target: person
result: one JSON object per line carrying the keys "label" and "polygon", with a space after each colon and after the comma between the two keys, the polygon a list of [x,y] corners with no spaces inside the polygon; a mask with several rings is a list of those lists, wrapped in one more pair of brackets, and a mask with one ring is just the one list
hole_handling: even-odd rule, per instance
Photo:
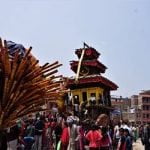
{"label": "person", "polygon": [[37,118],[37,120],[35,124],[35,138],[34,136],[35,140],[35,145],[37,150],[41,150],[42,148],[42,135],[44,127],[44,123],[43,119],[45,118],[40,117],[42,118]]}
{"label": "person", "polygon": [[31,120],[29,120],[28,124],[25,131],[25,136],[28,137],[34,137],[35,131],[35,129],[33,125],[33,121]]}
{"label": "person", "polygon": [[76,150],[84,150],[84,143],[85,139],[84,134],[85,132],[83,128],[83,123],[79,121],[77,127],[77,132],[76,145]]}
{"label": "person", "polygon": [[75,150],[76,149],[77,139],[77,134],[78,136],[77,131],[77,126],[78,118],[75,116],[68,116],[67,121],[69,128],[68,127],[69,131],[69,142],[68,149],[71,150]]}
{"label": "person", "polygon": [[114,128],[114,134],[113,138],[114,142],[114,147],[116,150],[120,137],[119,131],[120,127],[120,123],[118,123]]}
{"label": "person", "polygon": [[48,119],[48,118],[45,117],[44,123],[44,127],[42,136],[42,140],[43,150],[45,148],[49,148],[50,147],[49,144],[49,135],[50,137],[49,132],[50,123]]}
{"label": "person", "polygon": [[7,139],[6,134],[1,128],[0,130],[0,150],[7,150]]}
{"label": "person", "polygon": [[125,142],[126,150],[132,150],[132,140],[128,129],[124,129]]}
{"label": "person", "polygon": [[128,129],[130,136],[133,136],[132,131],[128,124],[129,124],[129,121],[128,120],[124,120],[122,123],[121,128],[126,129]]}
{"label": "person", "polygon": [[12,149],[17,149],[18,138],[20,133],[20,131],[17,124],[13,126],[14,127],[8,128],[7,133],[7,135],[8,147],[10,147],[10,144]]}
{"label": "person", "polygon": [[102,130],[102,138],[100,142],[100,150],[110,150],[112,147],[112,141],[110,135],[109,135],[107,127],[102,127],[101,132]]}
{"label": "person", "polygon": [[67,149],[69,142],[69,134],[68,125],[66,121],[63,121],[62,124],[62,129],[63,127],[61,137],[60,139],[61,143],[61,150],[67,150]]}
{"label": "person", "polygon": [[139,138],[142,138],[143,130],[143,126],[142,124],[139,128]]}
{"label": "person", "polygon": [[124,129],[122,128],[119,129],[120,138],[118,142],[117,149],[118,150],[126,150],[126,145],[124,133]]}
{"label": "person", "polygon": [[55,132],[54,130],[56,137],[56,148],[54,149],[57,149],[58,141],[59,143],[60,139],[62,133],[61,122],[58,122],[55,128]]}
{"label": "person", "polygon": [[86,138],[89,142],[89,146],[90,150],[99,150],[100,146],[100,142],[102,138],[101,132],[99,130],[98,132],[98,127],[93,123],[91,127],[91,130],[86,134]]}
{"label": "person", "polygon": [[55,117],[55,116],[54,114],[50,121],[50,131],[49,129],[50,133],[49,131],[50,139],[49,137],[50,142],[49,143],[50,149],[54,149],[54,148],[56,145],[56,140],[55,129],[57,122],[56,124],[57,120]]}
{"label": "person", "polygon": [[137,128],[135,124],[132,128],[133,138],[133,139],[135,143],[138,137],[136,136],[138,136],[137,133]]}
{"label": "person", "polygon": [[142,142],[145,148],[145,150],[149,150],[150,146],[150,125],[145,125],[143,130],[142,139],[143,139]]}

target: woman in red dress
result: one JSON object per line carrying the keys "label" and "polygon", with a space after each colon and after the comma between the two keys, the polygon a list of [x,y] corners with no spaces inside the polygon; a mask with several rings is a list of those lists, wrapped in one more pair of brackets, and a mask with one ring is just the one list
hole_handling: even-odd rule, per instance
{"label": "woman in red dress", "polygon": [[63,124],[63,128],[60,140],[61,140],[61,150],[67,150],[67,149],[69,142],[69,132],[68,125],[65,121]]}
{"label": "woman in red dress", "polygon": [[90,150],[99,150],[102,137],[101,133],[98,129],[98,127],[94,124],[93,124],[90,131],[87,133],[86,138],[89,142],[89,146]]}

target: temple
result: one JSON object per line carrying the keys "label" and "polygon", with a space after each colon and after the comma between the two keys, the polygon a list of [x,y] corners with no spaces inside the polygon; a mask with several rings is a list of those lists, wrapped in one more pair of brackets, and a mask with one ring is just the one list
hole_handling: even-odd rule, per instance
{"label": "temple", "polygon": [[[107,67],[98,60],[100,53],[95,49],[86,45],[86,47],[84,44],[84,48],[78,49],[75,52],[76,56],[77,54],[78,60],[76,61],[72,61],[70,62],[71,70],[77,75],[74,77],[72,77],[68,79],[67,86],[72,96],[72,103],[75,107],[74,108],[75,112],[85,110],[87,109],[88,113],[92,118],[97,116],[102,113],[110,114],[109,113],[111,109],[110,91],[113,90],[117,90],[118,86],[114,83],[108,79],[101,75],[106,71]],[[77,72],[79,72],[78,76]]]}

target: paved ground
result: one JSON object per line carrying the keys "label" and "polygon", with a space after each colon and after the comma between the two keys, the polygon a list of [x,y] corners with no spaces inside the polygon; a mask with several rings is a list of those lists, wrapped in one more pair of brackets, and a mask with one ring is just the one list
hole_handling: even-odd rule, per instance
{"label": "paved ground", "polygon": [[[133,143],[133,150],[144,150],[144,146],[142,144],[140,139],[138,139],[136,143]],[[13,141],[8,144],[8,150],[16,150],[16,147],[15,146],[17,142],[16,140]]]}
{"label": "paved ground", "polygon": [[139,139],[135,142],[137,143],[133,143],[133,150],[144,150],[144,146],[142,144],[140,139]]}
{"label": "paved ground", "polygon": [[17,148],[16,149],[17,141],[18,140],[14,140],[8,143],[8,149],[6,150],[16,150]]}

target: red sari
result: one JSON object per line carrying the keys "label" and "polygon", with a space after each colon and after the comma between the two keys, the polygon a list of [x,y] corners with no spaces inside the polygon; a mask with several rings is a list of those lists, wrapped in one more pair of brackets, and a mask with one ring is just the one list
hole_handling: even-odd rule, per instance
{"label": "red sari", "polygon": [[61,150],[67,150],[67,149],[69,142],[69,134],[68,127],[67,127],[63,128],[63,129],[60,140],[61,140]]}
{"label": "red sari", "polygon": [[100,146],[100,142],[102,138],[101,132],[97,130],[91,130],[87,133],[86,138],[89,142],[89,145],[90,149],[98,149]]}

